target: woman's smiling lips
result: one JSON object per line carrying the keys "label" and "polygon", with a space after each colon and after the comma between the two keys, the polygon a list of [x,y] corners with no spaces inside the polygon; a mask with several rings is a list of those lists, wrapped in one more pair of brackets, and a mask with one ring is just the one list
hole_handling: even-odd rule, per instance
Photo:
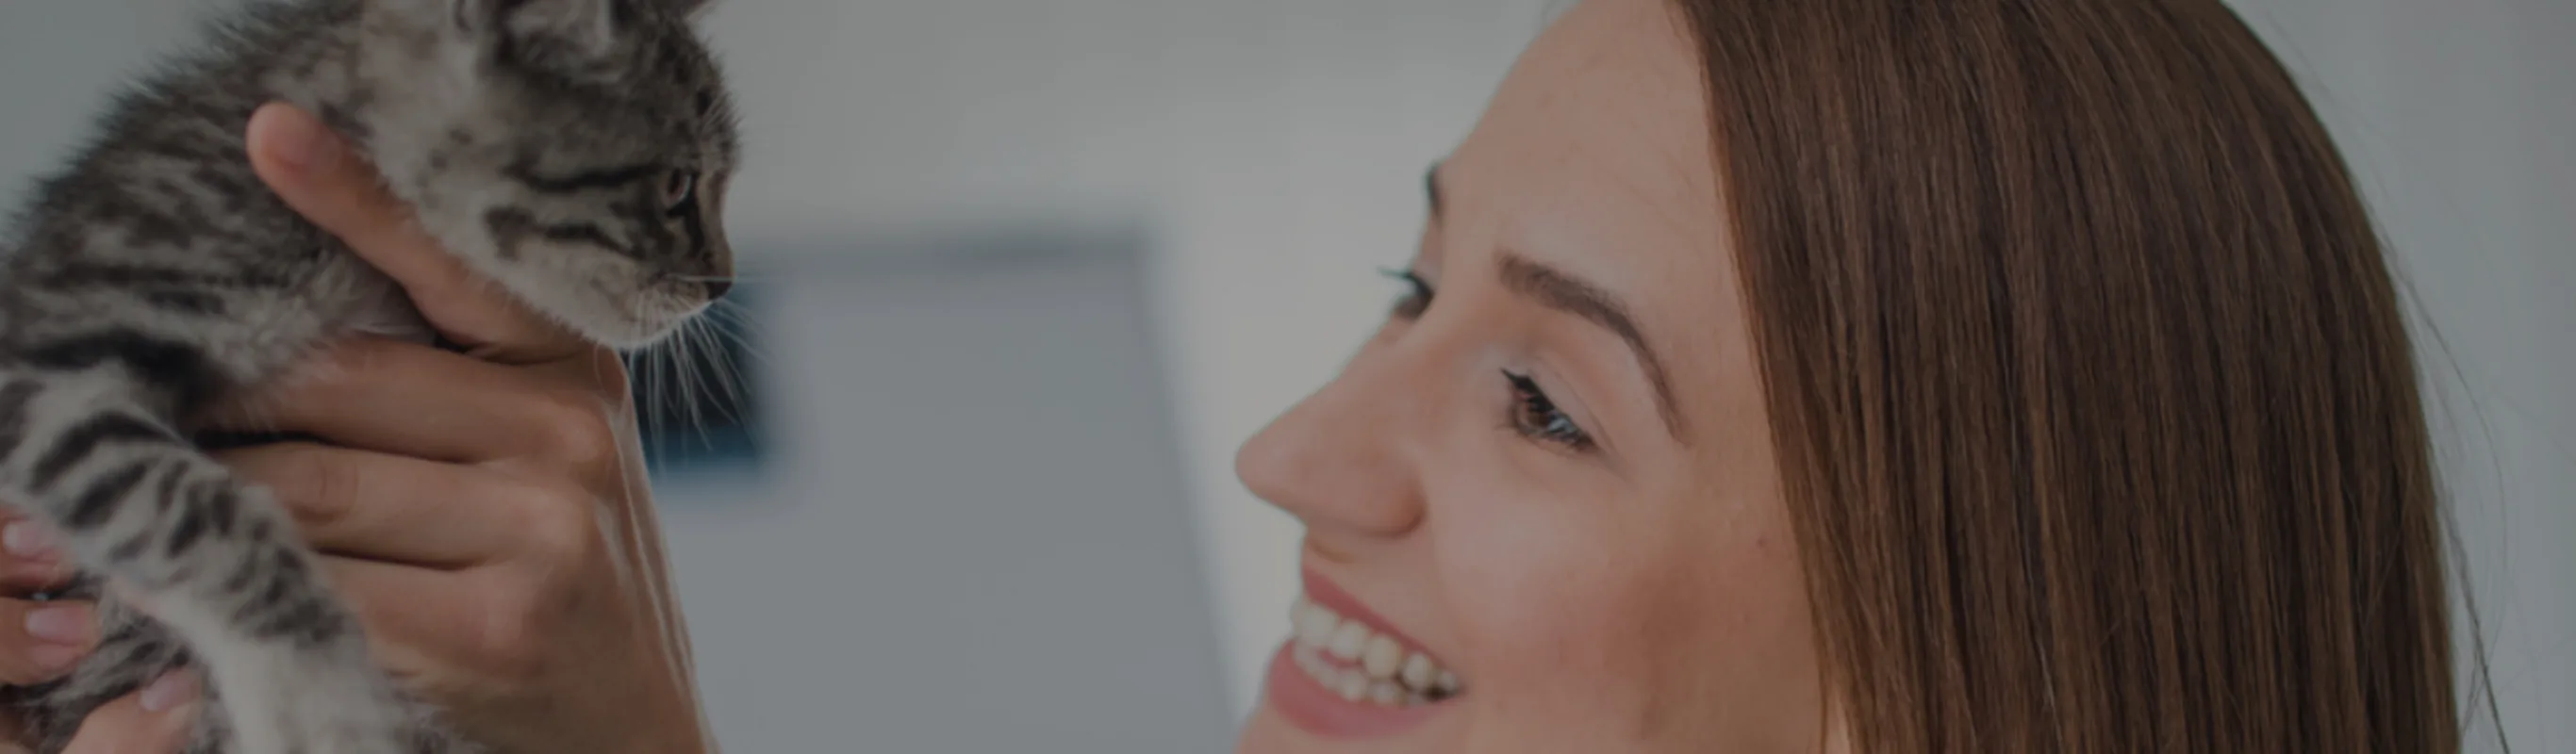
{"label": "woman's smiling lips", "polygon": [[1436,713],[1442,703],[1465,691],[1459,677],[1414,641],[1332,582],[1309,570],[1303,573],[1305,593],[1292,610],[1294,633],[1273,658],[1268,675],[1267,702],[1300,727],[1319,735],[1350,738],[1383,736],[1409,728]]}

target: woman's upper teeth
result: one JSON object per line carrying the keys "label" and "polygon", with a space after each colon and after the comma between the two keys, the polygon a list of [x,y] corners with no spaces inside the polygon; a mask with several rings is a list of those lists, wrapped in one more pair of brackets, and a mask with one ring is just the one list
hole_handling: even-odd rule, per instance
{"label": "woman's upper teeth", "polygon": [[1394,682],[1407,691],[1433,701],[1456,695],[1462,689],[1459,678],[1426,653],[1406,650],[1399,642],[1360,620],[1345,619],[1330,609],[1301,597],[1292,612],[1294,641],[1300,645],[1350,664],[1373,680]]}

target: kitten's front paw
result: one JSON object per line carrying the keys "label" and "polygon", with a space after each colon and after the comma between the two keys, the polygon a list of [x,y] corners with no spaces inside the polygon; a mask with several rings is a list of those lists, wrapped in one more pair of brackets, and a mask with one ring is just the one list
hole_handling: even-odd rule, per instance
{"label": "kitten's front paw", "polygon": [[413,717],[382,677],[365,666],[307,660],[280,663],[234,692],[234,684],[226,684],[225,695],[239,744],[238,754],[415,754],[412,732]]}

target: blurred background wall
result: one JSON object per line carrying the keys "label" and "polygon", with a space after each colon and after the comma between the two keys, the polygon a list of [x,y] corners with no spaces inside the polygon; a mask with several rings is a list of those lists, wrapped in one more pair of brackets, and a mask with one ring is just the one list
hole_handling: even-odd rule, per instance
{"label": "blurred background wall", "polygon": [[[747,268],[764,277],[752,317],[769,449],[757,473],[672,478],[661,494],[716,730],[735,752],[1201,751],[1222,748],[1294,595],[1295,523],[1243,494],[1230,473],[1234,445],[1330,376],[1393,295],[1374,269],[1406,258],[1421,218],[1418,172],[1466,131],[1519,48],[1541,24],[1543,0],[721,0],[710,24],[741,89],[751,154],[730,217]],[[2576,303],[2559,292],[2576,278],[2576,64],[2576,7],[2561,0],[2240,0],[2237,4],[2296,67],[2362,173],[2428,323],[2427,345],[2466,561],[2472,570],[2505,726],[2520,751],[2576,751],[2576,552],[2561,542],[2576,526]],[[106,91],[218,0],[9,0],[0,14],[0,199],[56,158]]]}

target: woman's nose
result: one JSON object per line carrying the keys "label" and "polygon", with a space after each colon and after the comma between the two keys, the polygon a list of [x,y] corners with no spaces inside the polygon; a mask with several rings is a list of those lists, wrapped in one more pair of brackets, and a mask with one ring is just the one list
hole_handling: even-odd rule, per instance
{"label": "woman's nose", "polygon": [[1358,358],[1334,380],[1281,415],[1240,447],[1236,460],[1237,475],[1251,492],[1305,521],[1312,535],[1398,536],[1414,528],[1424,510],[1415,440],[1424,434],[1426,413],[1418,410],[1403,365],[1383,354]]}

